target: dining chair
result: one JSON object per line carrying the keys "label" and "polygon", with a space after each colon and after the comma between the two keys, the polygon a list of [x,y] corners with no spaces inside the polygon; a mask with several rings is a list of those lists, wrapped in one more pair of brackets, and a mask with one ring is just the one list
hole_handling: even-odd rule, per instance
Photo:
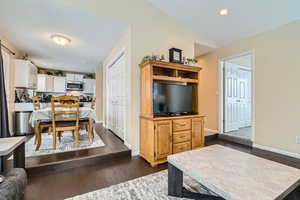
{"label": "dining chair", "polygon": [[[37,96],[32,96],[34,97],[31,97],[34,109],[34,111],[40,110],[41,108],[41,101],[40,103],[41,97]],[[38,133],[39,134],[41,133],[44,128],[48,128],[48,133],[50,134],[52,131],[51,124],[48,122],[41,122],[39,127],[40,129]],[[35,135],[35,139],[34,143],[37,144],[39,135]]]}
{"label": "dining chair", "polygon": [[38,110],[41,109],[40,98],[41,97],[35,96],[34,96],[31,98],[33,103],[34,109],[34,110]]}
{"label": "dining chair", "polygon": [[91,109],[95,109],[96,98],[93,98],[91,102]]}
{"label": "dining chair", "polygon": [[[92,143],[94,138],[94,129],[93,127],[94,121],[90,119],[80,119],[80,125],[85,128],[85,129],[88,133],[89,137],[89,142]],[[90,108],[94,110],[95,108],[95,106],[96,98],[93,98],[90,105]]]}
{"label": "dining chair", "polygon": [[52,123],[53,145],[53,149],[56,149],[56,138],[59,137],[60,142],[61,140],[61,133],[64,131],[72,131],[74,137],[74,131],[75,133],[75,140],[78,145],[79,143],[80,134],[79,131],[79,98],[77,97],[65,96],[61,96],[59,97],[52,97],[51,100]]}

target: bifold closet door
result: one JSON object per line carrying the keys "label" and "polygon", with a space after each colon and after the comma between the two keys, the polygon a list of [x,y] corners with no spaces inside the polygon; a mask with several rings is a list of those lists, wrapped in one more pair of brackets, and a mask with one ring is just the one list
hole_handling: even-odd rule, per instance
{"label": "bifold closet door", "polygon": [[125,125],[125,119],[126,101],[126,97],[125,90],[126,92],[125,71],[125,56],[123,55],[116,59],[113,64],[108,67],[107,72],[107,125],[109,129],[110,129],[118,136],[122,139],[124,139]]}

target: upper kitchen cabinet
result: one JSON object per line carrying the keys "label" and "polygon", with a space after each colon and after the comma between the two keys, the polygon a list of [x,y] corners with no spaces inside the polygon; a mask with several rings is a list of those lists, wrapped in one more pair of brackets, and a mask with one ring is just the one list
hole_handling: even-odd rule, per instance
{"label": "upper kitchen cabinet", "polygon": [[54,92],[61,93],[67,92],[66,91],[66,77],[64,77],[54,76],[53,81],[53,88]]}
{"label": "upper kitchen cabinet", "polygon": [[83,79],[84,87],[84,91],[82,92],[86,93],[90,93],[89,94],[95,93],[95,83],[96,83],[95,79]]}
{"label": "upper kitchen cabinet", "polygon": [[75,74],[69,73],[67,74],[66,75],[66,80],[72,82],[82,82],[83,80],[83,75],[81,74]]}
{"label": "upper kitchen cabinet", "polygon": [[38,74],[38,83],[37,92],[52,92],[63,93],[66,91],[65,86],[66,81],[66,77],[54,76],[49,75],[45,74]]}
{"label": "upper kitchen cabinet", "polygon": [[53,87],[54,88],[53,76],[52,76],[45,74],[38,74],[37,77],[38,83],[37,92],[52,92],[54,91]]}
{"label": "upper kitchen cabinet", "polygon": [[30,61],[26,60],[16,59],[15,62],[15,87],[18,88],[25,88],[36,89],[37,87],[37,67],[33,65]]}

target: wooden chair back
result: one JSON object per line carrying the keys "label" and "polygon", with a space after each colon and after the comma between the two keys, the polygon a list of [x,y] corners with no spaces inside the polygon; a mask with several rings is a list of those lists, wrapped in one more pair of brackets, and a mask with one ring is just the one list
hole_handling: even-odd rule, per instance
{"label": "wooden chair back", "polygon": [[[53,129],[57,128],[56,127],[56,122],[63,121],[75,121],[76,123],[76,127],[72,127],[74,128],[74,130],[79,128],[79,98],[75,97],[67,96],[62,96],[58,97],[55,97],[51,98],[51,102],[52,118]],[[70,129],[69,127],[68,130]]]}
{"label": "wooden chair back", "polygon": [[40,101],[40,97],[36,96],[34,96],[31,98],[33,103],[34,109],[34,110],[38,110],[41,109]]}
{"label": "wooden chair back", "polygon": [[61,141],[61,135],[63,131],[72,131],[72,132],[74,136],[74,131],[76,132],[75,137],[76,143],[79,143],[79,139],[80,135],[79,130],[79,98],[75,97],[67,96],[61,96],[59,97],[55,97],[51,98],[52,123],[53,143],[53,148],[56,149],[56,137],[58,136]]}

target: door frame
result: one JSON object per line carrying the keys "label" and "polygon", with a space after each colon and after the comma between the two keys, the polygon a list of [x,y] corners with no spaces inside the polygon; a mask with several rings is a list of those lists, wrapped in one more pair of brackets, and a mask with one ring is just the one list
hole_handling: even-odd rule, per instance
{"label": "door frame", "polygon": [[223,67],[225,61],[235,58],[250,55],[252,56],[251,63],[252,70],[251,71],[251,91],[252,95],[251,100],[251,125],[252,129],[251,136],[251,141],[254,142],[255,140],[255,52],[254,50],[250,50],[242,53],[233,55],[231,56],[220,58],[218,62],[218,67],[219,75],[218,79],[219,83],[218,82],[219,88],[218,92],[219,96],[219,134],[224,134],[224,102],[224,74]]}

